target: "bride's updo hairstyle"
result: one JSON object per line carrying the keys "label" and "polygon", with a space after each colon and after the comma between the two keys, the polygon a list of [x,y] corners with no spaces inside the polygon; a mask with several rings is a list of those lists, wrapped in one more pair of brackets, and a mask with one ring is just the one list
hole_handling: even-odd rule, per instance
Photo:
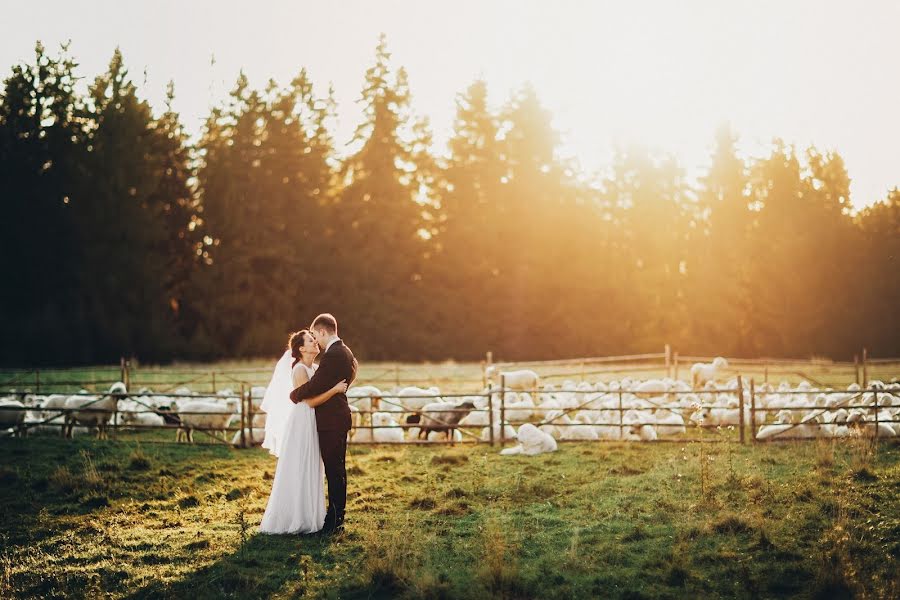
{"label": "bride's updo hairstyle", "polygon": [[301,361],[302,355],[300,349],[305,343],[305,335],[310,334],[306,328],[302,330],[291,334],[288,345],[291,351],[291,355],[294,359],[292,365],[292,369],[299,362]]}

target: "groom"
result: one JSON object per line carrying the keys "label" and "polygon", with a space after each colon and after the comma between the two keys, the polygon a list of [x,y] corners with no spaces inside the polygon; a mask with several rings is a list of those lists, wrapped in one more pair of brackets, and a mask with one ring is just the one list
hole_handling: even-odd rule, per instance
{"label": "groom", "polygon": [[[351,414],[345,393],[339,393],[315,408],[315,412],[321,456],[324,464],[328,490],[328,505],[322,534],[329,534],[342,531],[346,501],[346,477],[345,460],[348,432],[351,427]],[[324,393],[344,379],[349,386],[355,380],[358,364],[351,351],[337,336],[337,321],[331,314],[323,313],[316,317],[309,329],[321,349],[319,368],[309,381],[291,392],[290,397],[295,404],[301,401]]]}

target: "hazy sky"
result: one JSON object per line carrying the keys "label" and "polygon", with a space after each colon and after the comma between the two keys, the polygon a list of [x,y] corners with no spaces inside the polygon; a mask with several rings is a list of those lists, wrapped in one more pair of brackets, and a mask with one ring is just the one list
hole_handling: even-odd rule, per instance
{"label": "hazy sky", "polygon": [[72,39],[71,52],[80,63],[79,73],[90,78],[104,70],[116,45],[120,46],[133,76],[154,107],[161,108],[166,81],[176,81],[176,106],[189,130],[196,134],[211,104],[224,97],[242,67],[256,86],[273,77],[283,84],[305,66],[323,94],[329,81],[335,86],[340,120],[335,138],[342,147],[362,115],[357,101],[366,68],[371,65],[379,32],[386,32],[395,63],[408,68],[415,110],[430,117],[438,143],[450,135],[456,95],[478,76],[484,76],[497,106],[525,81],[532,82],[563,136],[562,154],[577,157],[587,171],[607,167],[615,142],[636,141],[677,155],[690,173],[698,173],[708,160],[716,125],[728,120],[741,136],[743,153],[757,156],[775,135],[798,145],[837,150],[844,156],[852,179],[853,202],[858,207],[877,201],[900,182],[900,1],[761,0],[533,1],[410,1],[344,0],[328,2],[155,0],[141,3],[128,0],[43,0],[39,3],[5,2],[0,30],[0,67],[6,75],[14,63],[31,58],[34,42],[40,38],[53,52],[61,41]]}

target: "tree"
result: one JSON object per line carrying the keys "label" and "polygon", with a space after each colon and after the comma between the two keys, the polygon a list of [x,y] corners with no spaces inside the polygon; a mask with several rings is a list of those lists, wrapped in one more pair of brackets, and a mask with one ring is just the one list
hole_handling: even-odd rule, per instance
{"label": "tree", "polygon": [[0,333],[5,340],[15,341],[1,347],[0,359],[7,363],[26,364],[44,361],[61,363],[82,358],[72,346],[63,347],[47,356],[47,343],[65,332],[69,335],[85,327],[77,319],[73,309],[80,295],[78,276],[80,267],[72,215],[73,181],[78,169],[85,132],[82,115],[82,103],[74,90],[77,80],[74,72],[76,65],[63,45],[57,58],[49,56],[42,44],[37,42],[33,64],[16,65],[5,82],[0,102],[0,203],[4,216],[0,223],[0,269],[10,286],[0,302]]}

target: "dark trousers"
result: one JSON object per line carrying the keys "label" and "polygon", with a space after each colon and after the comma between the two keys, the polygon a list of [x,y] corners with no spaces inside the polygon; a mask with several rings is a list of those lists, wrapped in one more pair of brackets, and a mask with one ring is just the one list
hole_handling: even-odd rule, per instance
{"label": "dark trousers", "polygon": [[326,529],[341,526],[344,521],[347,491],[347,484],[345,462],[347,443],[347,431],[318,431],[320,451],[324,466],[327,483],[328,495],[328,504],[324,526]]}

